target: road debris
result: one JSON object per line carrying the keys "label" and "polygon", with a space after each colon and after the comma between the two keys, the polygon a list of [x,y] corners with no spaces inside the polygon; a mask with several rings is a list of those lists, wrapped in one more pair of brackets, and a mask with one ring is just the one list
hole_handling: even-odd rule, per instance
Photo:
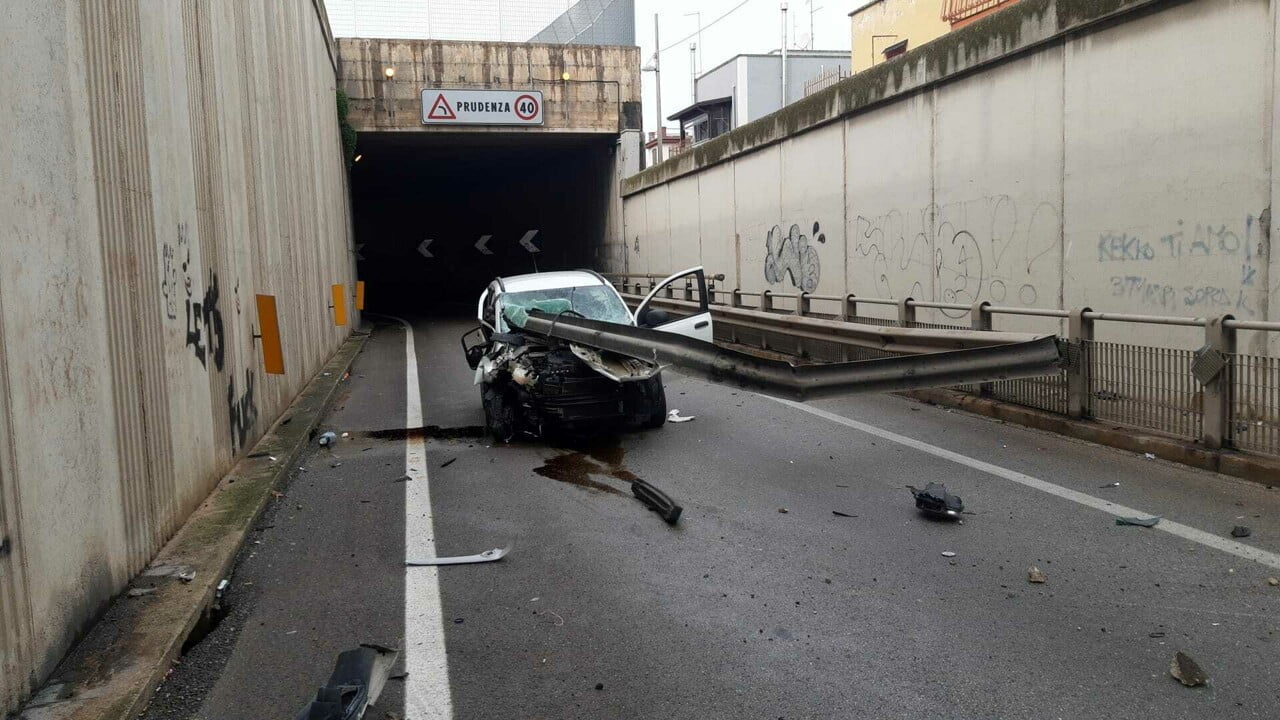
{"label": "road debris", "polygon": [[411,481],[414,479],[407,474],[399,477],[391,481],[397,483],[402,482],[406,482]]}
{"label": "road debris", "polygon": [[1042,584],[1047,582],[1047,574],[1036,566],[1033,566],[1028,569],[1028,582],[1035,584]]}
{"label": "road debris", "polygon": [[1209,678],[1200,666],[1189,656],[1179,650],[1171,662],[1170,667],[1170,674],[1186,687],[1194,687],[1205,685]]}
{"label": "road debris", "polygon": [[1237,525],[1233,527],[1230,533],[1232,537],[1239,538],[1245,538],[1251,536],[1251,531],[1250,527]]}
{"label": "road debris", "polygon": [[789,512],[787,508],[783,507],[779,507],[781,508],[778,508],[777,512],[781,514],[786,514]]}
{"label": "road debris", "polygon": [[492,549],[475,555],[424,559],[407,561],[406,566],[433,566],[466,564],[485,563],[500,560],[510,552],[511,546]]}
{"label": "road debris", "polygon": [[1144,453],[1144,457],[1149,460],[1153,460],[1157,459],[1156,455],[1152,453],[1148,452],[1149,453]]}
{"label": "road debris", "polygon": [[1280,578],[1274,577],[1268,577],[1267,580],[1267,584],[1271,586],[1280,586]]}
{"label": "road debris", "polygon": [[905,487],[914,495],[916,508],[926,515],[931,517],[954,518],[965,510],[961,498],[948,492],[944,484],[929,482],[923,490],[919,490],[909,485]]}
{"label": "road debris", "polygon": [[1119,482],[1114,482],[1107,484],[1098,486],[1099,489],[1103,489],[1117,487],[1121,486]]}
{"label": "road debris", "polygon": [[193,570],[186,570],[188,571],[181,572],[176,575],[177,578],[183,582],[188,583],[193,581],[196,576],[196,572]]}
{"label": "road debris", "polygon": [[832,513],[835,516],[841,517],[854,518],[858,517],[858,515],[846,513],[841,511],[833,510]]}
{"label": "road debris", "polygon": [[440,468],[444,468],[454,463],[459,458],[455,457],[451,458],[440,465]]}
{"label": "road debris", "polygon": [[295,716],[295,720],[358,720],[363,717],[367,709],[378,700],[398,655],[397,650],[376,645],[362,644],[359,648],[340,653],[326,685],[318,690],[314,701]]}
{"label": "road debris", "polygon": [[944,557],[951,558],[956,557],[956,553],[952,551],[944,551],[940,554]]}
{"label": "road debris", "polygon": [[156,588],[154,587],[148,587],[146,588],[132,588],[127,593],[127,597],[134,598],[141,597],[155,592]]}
{"label": "road debris", "polygon": [[678,505],[666,494],[646,481],[637,478],[633,481],[631,486],[633,494],[650,509],[657,512],[662,519],[669,524],[676,524],[682,513],[682,507]]}
{"label": "road debris", "polygon": [[337,436],[333,431],[326,431],[317,438],[317,443],[321,446],[327,447],[332,445],[336,442]]}
{"label": "road debris", "polygon": [[692,421],[697,418],[694,416],[681,416],[678,409],[673,409],[668,412],[668,422],[673,423],[682,423]]}
{"label": "road debris", "polygon": [[1151,528],[1160,522],[1161,516],[1154,516],[1150,517],[1116,517],[1115,524],[1119,526],[1137,526]]}

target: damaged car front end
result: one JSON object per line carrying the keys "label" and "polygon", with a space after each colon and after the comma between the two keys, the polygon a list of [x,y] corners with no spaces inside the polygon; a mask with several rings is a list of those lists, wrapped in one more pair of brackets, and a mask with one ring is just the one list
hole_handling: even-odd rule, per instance
{"label": "damaged car front end", "polygon": [[[594,273],[579,271],[532,275],[496,279],[481,297],[478,310],[479,327],[462,337],[463,347],[480,391],[488,430],[496,440],[509,441],[520,436],[579,436],[624,429],[651,429],[663,426],[667,414],[660,364],[520,330],[510,319],[524,317],[532,309],[560,317],[578,317],[627,325],[643,325],[663,330],[665,325],[685,326],[684,320],[669,324],[663,312],[644,313],[644,304],[633,314],[610,284]],[[699,334],[710,335],[709,320],[697,330]]]}

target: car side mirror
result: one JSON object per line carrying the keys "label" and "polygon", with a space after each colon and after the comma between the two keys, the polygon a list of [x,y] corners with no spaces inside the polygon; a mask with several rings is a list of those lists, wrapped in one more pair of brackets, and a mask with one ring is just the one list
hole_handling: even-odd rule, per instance
{"label": "car side mirror", "polygon": [[476,327],[463,335],[460,340],[466,360],[470,368],[475,370],[490,345],[482,327]]}
{"label": "car side mirror", "polygon": [[646,310],[641,320],[641,326],[648,328],[653,328],[667,323],[670,319],[668,313],[659,309],[651,308]]}

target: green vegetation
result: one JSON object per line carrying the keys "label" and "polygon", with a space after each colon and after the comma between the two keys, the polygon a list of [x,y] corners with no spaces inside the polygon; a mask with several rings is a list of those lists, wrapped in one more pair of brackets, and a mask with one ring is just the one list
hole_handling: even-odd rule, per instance
{"label": "green vegetation", "polygon": [[357,142],[357,132],[348,120],[349,106],[349,100],[344,90],[338,88],[336,96],[337,113],[345,163],[349,171],[354,161]]}

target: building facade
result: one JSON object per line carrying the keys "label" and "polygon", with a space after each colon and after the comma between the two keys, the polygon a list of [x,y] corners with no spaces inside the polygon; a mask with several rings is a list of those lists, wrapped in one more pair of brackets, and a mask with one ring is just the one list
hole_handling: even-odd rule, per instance
{"label": "building facade", "polygon": [[693,104],[667,117],[681,124],[681,136],[695,144],[714,137],[781,109],[786,104],[805,97],[807,86],[816,78],[833,72],[847,74],[850,66],[849,54],[843,51],[805,50],[788,50],[786,66],[786,86],[785,103],[783,92],[783,60],[778,50],[767,54],[743,54],[735,56],[699,76],[695,82],[695,96]]}

